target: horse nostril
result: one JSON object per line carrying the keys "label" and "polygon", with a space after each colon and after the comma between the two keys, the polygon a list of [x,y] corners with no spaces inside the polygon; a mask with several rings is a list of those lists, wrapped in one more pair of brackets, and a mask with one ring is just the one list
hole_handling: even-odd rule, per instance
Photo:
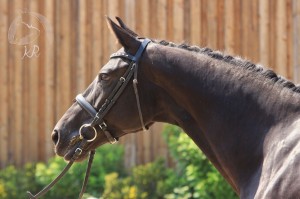
{"label": "horse nostril", "polygon": [[53,131],[51,136],[53,141],[56,146],[59,140],[59,134],[57,130],[55,130]]}

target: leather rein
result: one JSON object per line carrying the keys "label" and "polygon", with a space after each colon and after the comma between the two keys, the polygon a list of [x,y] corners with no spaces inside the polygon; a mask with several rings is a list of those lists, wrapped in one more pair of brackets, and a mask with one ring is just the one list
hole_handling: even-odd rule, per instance
{"label": "leather rein", "polygon": [[[138,63],[141,57],[147,46],[151,40],[146,38],[141,44],[135,55],[131,55],[125,52],[121,52],[113,53],[110,57],[110,59],[117,58],[123,58],[127,59],[131,61],[128,68],[124,74],[119,80],[117,84],[109,96],[102,105],[99,111],[95,110],[93,106],[80,94],[76,96],[76,100],[79,105],[93,118],[91,123],[82,125],[79,130],[79,137],[81,141],[78,147],[77,147],[73,156],[69,162],[60,174],[48,185],[41,190],[41,191],[34,195],[31,192],[27,191],[29,198],[34,199],[40,198],[50,190],[66,173],[70,168],[77,158],[81,155],[87,144],[94,141],[97,137],[98,132],[95,127],[99,126],[101,130],[105,135],[110,143],[113,144],[117,142],[119,138],[115,138],[108,130],[107,125],[104,120],[105,116],[113,106],[124,90],[132,77],[133,77],[133,85],[137,103],[138,112],[141,124],[143,130],[146,131],[146,129],[143,118],[142,113],[139,97],[137,86],[138,80],[137,82]],[[81,199],[86,189],[87,184],[95,152],[95,150],[91,150],[89,155],[89,159],[83,184],[79,195],[79,199]]]}

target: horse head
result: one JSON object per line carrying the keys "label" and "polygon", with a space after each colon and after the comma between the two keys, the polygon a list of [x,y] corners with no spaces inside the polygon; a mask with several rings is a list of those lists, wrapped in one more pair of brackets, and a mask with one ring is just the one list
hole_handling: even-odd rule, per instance
{"label": "horse head", "polygon": [[147,52],[146,47],[151,41],[147,39],[138,38],[136,33],[127,28],[125,24],[118,18],[120,26],[113,22],[111,19],[107,18],[107,23],[110,29],[116,37],[118,42],[122,45],[122,48],[112,55],[107,63],[101,69],[93,81],[82,94],[78,95],[72,105],[57,123],[52,133],[52,139],[55,145],[55,152],[67,160],[71,160],[83,139],[87,142],[76,161],[84,159],[89,151],[93,150],[99,146],[108,142],[114,143],[122,136],[126,134],[136,132],[148,128],[152,123],[152,113],[155,105],[151,105],[151,109],[147,107],[153,102],[151,92],[153,86],[149,80],[143,76],[145,72],[142,68],[146,62]]}

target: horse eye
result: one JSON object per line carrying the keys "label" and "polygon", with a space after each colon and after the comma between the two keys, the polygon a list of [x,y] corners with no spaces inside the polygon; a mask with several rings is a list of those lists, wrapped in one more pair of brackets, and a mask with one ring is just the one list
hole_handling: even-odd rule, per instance
{"label": "horse eye", "polygon": [[101,73],[100,76],[100,80],[107,81],[110,79],[109,75],[105,73]]}

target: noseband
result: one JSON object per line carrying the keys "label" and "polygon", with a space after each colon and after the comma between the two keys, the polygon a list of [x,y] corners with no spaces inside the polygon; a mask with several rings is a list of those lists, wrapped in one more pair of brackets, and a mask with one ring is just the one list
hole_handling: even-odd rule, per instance
{"label": "noseband", "polygon": [[[151,40],[147,39],[144,39],[135,55],[134,56],[124,52],[113,53],[110,57],[110,59],[117,58],[124,58],[130,60],[131,62],[128,68],[124,74],[119,80],[117,84],[109,96],[102,105],[99,111],[95,110],[93,106],[80,94],[76,96],[76,101],[93,119],[90,124],[84,124],[80,127],[79,132],[79,137],[81,141],[73,156],[62,172],[48,185],[38,193],[35,196],[28,191],[29,198],[34,199],[40,198],[42,196],[50,190],[65,174],[72,165],[77,158],[81,155],[87,144],[94,141],[97,137],[98,133],[95,127],[100,127],[101,130],[105,135],[110,143],[113,144],[117,142],[118,138],[114,137],[108,130],[107,125],[104,120],[105,116],[113,106],[124,90],[132,77],[133,77],[133,85],[137,103],[138,112],[141,124],[143,130],[146,131],[141,109],[137,86],[137,79],[138,63],[144,51]],[[90,153],[88,164],[84,181],[79,195],[79,199],[81,199],[85,191],[88,180],[93,159],[96,150],[92,150]]]}

